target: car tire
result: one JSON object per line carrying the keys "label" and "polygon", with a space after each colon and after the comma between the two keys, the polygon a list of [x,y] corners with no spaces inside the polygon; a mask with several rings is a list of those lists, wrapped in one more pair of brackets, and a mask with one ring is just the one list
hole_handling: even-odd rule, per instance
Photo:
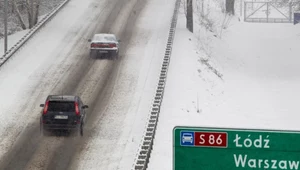
{"label": "car tire", "polygon": [[84,124],[82,123],[80,127],[80,136],[83,136],[83,132]]}
{"label": "car tire", "polygon": [[115,53],[116,60],[117,59],[119,59],[119,51]]}
{"label": "car tire", "polygon": [[108,56],[110,60],[114,60],[114,53],[111,51],[109,51],[108,54]]}
{"label": "car tire", "polygon": [[97,51],[95,50],[91,50],[90,53],[90,58],[96,58],[97,54]]}
{"label": "car tire", "polygon": [[42,119],[40,119],[40,132],[41,136],[44,136],[44,130],[42,122]]}
{"label": "car tire", "polygon": [[49,132],[46,128],[45,130],[42,124],[40,126],[40,130],[41,136],[49,136]]}
{"label": "car tire", "polygon": [[81,123],[78,129],[77,136],[83,136],[83,132],[84,134],[83,129],[83,123]]}
{"label": "car tire", "polygon": [[118,58],[118,52],[116,51],[112,51],[111,53],[111,57],[113,60],[117,60]]}

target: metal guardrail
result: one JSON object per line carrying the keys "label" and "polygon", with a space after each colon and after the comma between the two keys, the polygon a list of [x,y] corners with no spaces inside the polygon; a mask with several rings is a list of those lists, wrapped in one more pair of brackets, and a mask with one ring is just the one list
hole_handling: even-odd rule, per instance
{"label": "metal guardrail", "polygon": [[70,0],[64,0],[59,6],[55,8],[50,12],[40,21],[32,28],[31,27],[30,31],[26,34],[13,46],[1,57],[0,58],[0,66],[1,66],[6,62],[7,62],[9,58],[13,56],[30,38],[32,38],[34,34],[38,31],[48,22],[56,15],[58,11],[64,7]]}
{"label": "metal guardrail", "polygon": [[168,40],[167,44],[164,58],[158,84],[154,98],[154,101],[151,107],[151,111],[149,115],[147,126],[143,136],[139,150],[137,154],[137,158],[135,160],[133,167],[134,170],[146,170],[149,160],[153,145],[153,142],[157,125],[159,113],[160,113],[160,109],[163,97],[164,90],[166,82],[168,68],[170,60],[172,49],[173,42],[175,34],[176,27],[179,7],[180,5],[180,0],[177,0],[176,3],[171,23],[171,27],[170,27]]}

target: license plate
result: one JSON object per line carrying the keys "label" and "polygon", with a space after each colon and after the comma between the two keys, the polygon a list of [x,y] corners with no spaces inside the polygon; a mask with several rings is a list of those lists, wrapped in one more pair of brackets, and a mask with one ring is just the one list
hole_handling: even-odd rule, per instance
{"label": "license plate", "polygon": [[68,116],[64,115],[55,115],[55,117],[53,118],[58,119],[68,119]]}

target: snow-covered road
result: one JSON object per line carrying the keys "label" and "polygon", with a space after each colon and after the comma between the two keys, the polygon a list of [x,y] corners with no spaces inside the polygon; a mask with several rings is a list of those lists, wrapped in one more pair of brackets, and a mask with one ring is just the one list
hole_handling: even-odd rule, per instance
{"label": "snow-covered road", "polygon": [[[171,18],[176,0],[106,0],[102,1],[90,0],[71,0],[69,4],[12,58],[0,68],[0,161],[0,169],[131,169],[140,144],[158,80],[165,49]],[[199,19],[195,14],[195,22],[194,35],[185,29],[185,15],[182,3],[178,21],[165,92],[148,170],[172,170],[172,131],[175,126],[192,126],[267,129],[300,130],[297,99],[300,94],[299,61],[300,25],[284,24],[260,24],[239,22],[237,18],[233,17],[227,29],[221,33],[208,31],[198,25]],[[42,137],[39,133],[39,121],[40,109],[39,104],[43,103],[47,94],[78,94],[90,107],[84,137],[54,136]],[[95,32],[112,32],[121,38],[121,56],[119,61],[89,59],[88,40]],[[221,12],[219,1],[208,0],[207,8],[211,8],[212,18],[216,24],[222,20],[224,16]],[[219,12],[220,16],[213,16]]]}
{"label": "snow-covered road", "polygon": [[[170,20],[174,6],[174,2],[166,0],[141,1],[135,0],[126,0],[100,1],[90,0],[84,1],[72,0],[53,19],[14,56],[4,65],[0,69],[0,94],[5,97],[0,98],[1,129],[0,152],[1,162],[0,167],[4,169],[131,169],[140,141],[152,98],[154,93],[165,46],[167,39]],[[87,123],[85,130],[85,136],[81,139],[75,137],[55,136],[41,137],[39,133],[39,117],[41,109],[38,104],[43,103],[48,94],[79,94],[89,106]],[[94,60],[89,58],[89,48],[87,40],[94,34],[100,32],[112,32],[121,38],[120,60],[115,62],[110,60]]]}

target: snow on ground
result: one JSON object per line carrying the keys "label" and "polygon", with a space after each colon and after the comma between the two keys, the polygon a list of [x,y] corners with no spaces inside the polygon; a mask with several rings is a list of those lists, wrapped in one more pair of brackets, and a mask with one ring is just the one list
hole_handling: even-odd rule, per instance
{"label": "snow on ground", "polygon": [[[26,29],[26,30],[19,31],[14,33],[10,35],[8,35],[7,46],[7,51],[12,47],[19,41],[20,41],[22,37],[23,37],[28,33],[30,29]],[[4,55],[4,47],[5,49],[4,45],[5,41],[4,37],[1,37],[0,40],[0,56]],[[39,21],[40,21],[45,17],[46,17],[47,14],[46,14],[39,16],[38,22]]]}
{"label": "snow on ground", "polygon": [[[168,75],[167,83],[155,138],[148,170],[167,169],[172,169],[172,131],[175,126],[184,126],[246,128],[267,129],[300,130],[299,121],[300,117],[298,103],[300,80],[299,74],[300,70],[299,63],[300,25],[286,24],[262,24],[239,22],[237,18],[232,18],[228,28],[220,35],[220,31],[216,34],[205,30],[197,24],[194,25],[194,34],[188,32],[185,26],[185,16],[182,8],[179,17]],[[195,17],[196,24],[199,18]]]}
{"label": "snow on ground", "polygon": [[[8,8],[7,29],[8,35],[11,35],[19,32],[22,31],[21,24],[20,24],[16,14],[13,14],[12,5],[12,3],[8,3]],[[39,18],[41,18],[58,6],[64,0],[40,0],[39,3]],[[28,15],[27,8],[23,5],[19,4],[18,3],[19,10],[21,14],[22,18],[25,23],[25,25],[28,25]],[[0,15],[3,16],[4,14],[4,1],[0,1]],[[2,39],[4,35],[4,24],[0,24],[0,39]],[[0,23],[4,23],[4,17],[0,17]]]}
{"label": "snow on ground", "polygon": [[[8,50],[16,44],[28,31],[29,33],[29,29],[21,31],[20,31],[8,36],[7,45],[7,50]],[[4,56],[4,38],[1,38],[0,41],[0,56],[2,57],[3,54]]]}
{"label": "snow on ground", "polygon": [[[15,137],[23,130],[25,129],[26,125],[37,119],[38,115],[32,113],[34,108],[38,107],[28,107],[32,112],[26,112],[24,110],[30,101],[39,96],[46,95],[51,90],[51,86],[55,85],[57,79],[59,79],[64,68],[60,67],[58,64],[67,58],[62,57],[66,49],[67,52],[77,38],[76,33],[81,30],[80,23],[90,22],[89,14],[93,12],[89,9],[93,1],[91,0],[87,1],[71,0],[57,15],[40,31],[25,45],[26,47],[18,52],[3,65],[0,69],[0,136],[2,137],[0,140],[0,157],[6,152],[16,139]],[[17,40],[22,35],[16,36],[16,39],[9,39],[9,41]],[[70,31],[75,35],[69,35]],[[68,60],[64,63],[73,62]],[[39,86],[43,86],[43,88],[39,88]],[[43,98],[40,102],[43,102]]]}
{"label": "snow on ground", "polygon": [[[175,1],[165,0],[153,0],[148,2],[142,13],[140,15],[136,25],[135,32],[131,40],[126,53],[122,58],[122,66],[120,66],[120,75],[115,83],[114,91],[110,102],[104,112],[102,120],[94,130],[98,133],[91,139],[78,158],[78,165],[70,168],[87,169],[114,169],[127,170],[131,169],[138,150],[140,145],[146,123],[157,84],[161,66],[168,37],[168,33],[175,4]],[[116,122],[120,122],[118,125]],[[119,134],[121,136],[115,136]]]}
{"label": "snow on ground", "polygon": [[[134,162],[140,144],[158,80],[161,66],[163,59],[171,18],[175,3],[174,1],[164,0],[153,0],[148,2],[144,11],[140,14],[135,31],[126,54],[123,59],[126,64],[121,67],[124,71],[118,81],[124,83],[116,85],[117,91],[112,96],[121,96],[113,98],[113,103],[108,106],[107,111],[108,118],[103,118],[100,125],[95,130],[99,131],[99,136],[94,136],[87,145],[87,152],[80,156],[80,160],[75,168],[82,169],[99,169],[99,167],[107,167],[105,169],[130,169]],[[78,22],[90,20],[88,11],[92,1],[84,1],[72,0],[46,27],[36,35],[30,43],[26,44],[26,48],[21,50],[4,65],[0,69],[0,94],[5,97],[0,98],[0,136],[2,136],[2,140],[0,140],[0,157],[4,154],[12,143],[13,137],[20,133],[28,123],[36,119],[37,115],[29,115],[24,113],[23,106],[30,102],[30,97],[35,98],[45,96],[57,79],[61,76],[61,72],[63,68],[59,68],[58,64],[65,60],[64,53],[58,54],[60,51],[67,51],[72,44],[74,37],[66,37],[68,32],[77,33],[80,28]],[[111,139],[107,132],[117,130],[122,131],[121,135]],[[110,122],[114,118],[114,122],[121,122],[122,127],[111,127]],[[49,90],[41,91],[38,87],[44,85],[48,87],[42,87]],[[122,105],[115,105],[119,102],[131,106],[127,108]],[[122,120],[122,116],[116,117],[110,116],[123,114],[126,119]],[[112,152],[118,149],[124,151],[117,154]],[[109,146],[105,148],[108,152],[103,151],[100,146]],[[44,43],[35,43],[43,40],[44,38]],[[108,141],[117,143],[111,145]],[[105,158],[102,157],[106,154],[110,155]],[[66,48],[68,40],[71,42]],[[129,94],[124,93],[129,90],[131,90]],[[128,101],[127,97],[133,99]],[[111,150],[107,148],[114,146]],[[134,86],[126,89],[130,85]],[[11,37],[8,41],[12,42]],[[34,94],[30,93],[36,90]],[[65,23],[62,25],[58,23]]]}

